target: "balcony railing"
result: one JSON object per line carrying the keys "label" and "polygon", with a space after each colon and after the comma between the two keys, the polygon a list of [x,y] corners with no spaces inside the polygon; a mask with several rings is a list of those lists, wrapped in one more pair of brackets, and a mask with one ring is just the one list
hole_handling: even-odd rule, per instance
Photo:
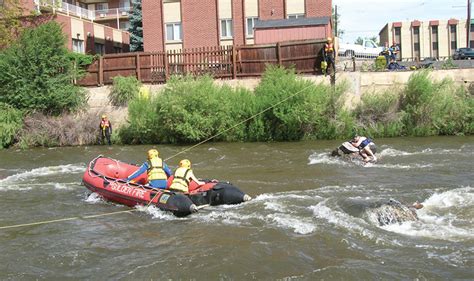
{"label": "balcony railing", "polygon": [[95,12],[95,17],[97,20],[102,19],[107,19],[121,17],[128,17],[131,9],[130,7],[121,7],[123,8],[106,9],[93,11]]}
{"label": "balcony railing", "polygon": [[95,20],[95,12],[81,7],[57,0],[34,0],[34,2],[39,12],[43,8],[51,9],[53,12],[57,12],[65,14],[70,15],[76,16],[82,19],[87,19],[93,21]]}

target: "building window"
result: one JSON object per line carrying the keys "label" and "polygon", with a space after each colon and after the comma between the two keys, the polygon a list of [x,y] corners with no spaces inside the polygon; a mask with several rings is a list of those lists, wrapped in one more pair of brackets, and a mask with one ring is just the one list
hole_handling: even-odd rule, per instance
{"label": "building window", "polygon": [[98,4],[94,4],[96,5],[95,8],[97,11],[108,10],[108,3],[96,3]]}
{"label": "building window", "polygon": [[457,48],[457,26],[455,25],[450,25],[450,45],[451,53],[455,53],[454,52]]}
{"label": "building window", "polygon": [[130,1],[128,0],[120,0],[119,4],[119,8],[125,10],[127,10],[127,12],[130,8]]}
{"label": "building window", "polygon": [[395,27],[395,31],[394,34],[395,32],[394,40],[398,46],[399,48],[399,59],[401,59],[402,42],[401,41],[401,27]]}
{"label": "building window", "polygon": [[97,54],[103,55],[105,53],[105,49],[104,44],[99,43],[95,43],[94,46],[96,55]]}
{"label": "building window", "polygon": [[221,22],[221,38],[231,38],[233,37],[232,28],[232,19],[222,19]]}
{"label": "building window", "polygon": [[114,46],[114,53],[122,53],[122,48],[117,46]]}
{"label": "building window", "polygon": [[72,42],[73,52],[80,53],[84,53],[84,41],[82,40],[76,39],[72,39]]}
{"label": "building window", "polygon": [[254,31],[253,29],[255,25],[255,23],[258,18],[256,17],[248,17],[247,20],[247,37],[253,37],[254,33]]}
{"label": "building window", "polygon": [[432,49],[432,55],[433,57],[437,58],[439,57],[439,53],[438,36],[438,26],[431,26],[431,31]]}
{"label": "building window", "polygon": [[178,41],[182,40],[182,34],[181,23],[170,23],[166,24],[166,37],[167,41]]}
{"label": "building window", "polygon": [[290,14],[292,15],[288,15],[288,19],[291,19],[304,18],[305,15],[303,14]]}
{"label": "building window", "polygon": [[130,26],[130,22],[128,21],[121,21],[119,24],[119,29],[123,30],[128,31],[128,30]]}
{"label": "building window", "polygon": [[418,27],[412,27],[413,35],[413,57],[420,58],[420,28]]}

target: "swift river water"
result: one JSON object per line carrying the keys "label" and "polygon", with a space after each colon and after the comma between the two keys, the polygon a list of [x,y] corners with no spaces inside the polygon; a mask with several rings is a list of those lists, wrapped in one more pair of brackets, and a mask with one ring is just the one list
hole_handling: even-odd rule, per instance
{"label": "swift river water", "polygon": [[[233,206],[208,207],[185,218],[179,218],[153,207],[141,208],[136,212],[86,219],[79,217],[129,209],[106,201],[91,193],[80,183],[88,161],[100,154],[132,163],[142,163],[150,146],[100,146],[0,151],[0,226],[76,217],[74,220],[0,230],[0,280],[159,280],[163,279],[196,280],[316,280],[375,280],[380,279],[401,280],[465,280],[474,278],[474,137],[464,137],[402,138],[377,139],[379,163],[362,166],[329,157],[328,153],[342,141],[314,141],[283,143],[207,143],[185,153],[184,157],[192,160],[195,174],[199,177],[228,180],[253,197],[252,201]],[[372,205],[394,199],[407,204],[419,201],[426,206],[418,211],[419,220],[380,226],[371,215]],[[159,153],[165,158],[183,150],[184,146],[158,145]],[[179,156],[166,162],[173,168],[183,156]]]}

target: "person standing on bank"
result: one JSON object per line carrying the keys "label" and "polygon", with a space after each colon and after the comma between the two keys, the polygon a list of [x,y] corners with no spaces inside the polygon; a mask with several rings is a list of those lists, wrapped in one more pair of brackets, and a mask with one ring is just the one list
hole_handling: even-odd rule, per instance
{"label": "person standing on bank", "polygon": [[99,128],[100,129],[101,137],[101,144],[105,144],[105,140],[107,140],[108,145],[111,145],[112,123],[110,122],[105,114],[104,113],[101,117],[101,120]]}
{"label": "person standing on bank", "polygon": [[[331,37],[327,37],[327,42],[324,47],[323,52],[323,58],[326,63],[326,69],[325,74],[328,74],[333,75],[335,71],[335,51],[333,41]],[[332,67],[332,71],[330,72],[331,67]]]}
{"label": "person standing on bank", "polygon": [[167,185],[167,178],[173,173],[170,169],[163,161],[159,156],[159,152],[155,149],[150,149],[147,153],[147,161],[143,163],[141,167],[135,172],[124,180],[128,182],[133,180],[139,176],[146,171],[148,178],[148,185],[154,188],[166,189]]}

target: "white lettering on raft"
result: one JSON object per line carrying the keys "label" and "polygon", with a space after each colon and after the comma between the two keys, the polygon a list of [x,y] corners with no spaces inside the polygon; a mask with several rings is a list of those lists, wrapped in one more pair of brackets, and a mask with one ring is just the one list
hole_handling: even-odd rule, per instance
{"label": "white lettering on raft", "polygon": [[123,185],[116,182],[112,182],[110,185],[111,190],[123,194],[134,197],[137,197],[143,199],[145,198],[145,191],[132,186],[124,185],[123,183]]}

